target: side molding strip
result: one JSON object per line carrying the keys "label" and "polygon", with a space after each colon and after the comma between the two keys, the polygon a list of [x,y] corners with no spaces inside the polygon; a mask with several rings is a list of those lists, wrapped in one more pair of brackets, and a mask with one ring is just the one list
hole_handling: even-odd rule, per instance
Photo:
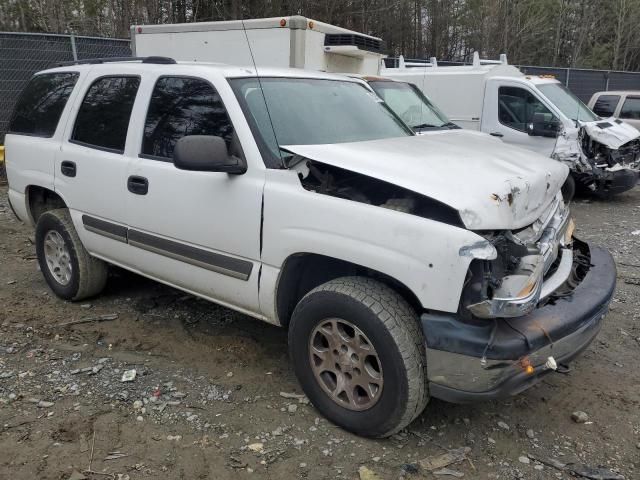
{"label": "side molding strip", "polygon": [[253,266],[252,262],[212,252],[173,241],[128,228],[124,226],[92,217],[84,214],[82,218],[84,228],[88,231],[161,255],[212,271],[246,281],[250,276]]}
{"label": "side molding strip", "polygon": [[82,219],[85,229],[93,233],[105,236],[120,242],[127,243],[127,227],[106,221],[85,215],[83,215]]}
{"label": "side molding strip", "polygon": [[243,280],[248,280],[253,266],[252,262],[212,252],[130,229],[128,231],[128,241],[130,245],[187,263],[219,273]]}

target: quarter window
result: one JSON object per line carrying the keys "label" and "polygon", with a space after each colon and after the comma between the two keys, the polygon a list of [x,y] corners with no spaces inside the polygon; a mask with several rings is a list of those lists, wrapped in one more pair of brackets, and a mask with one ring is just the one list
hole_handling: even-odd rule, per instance
{"label": "quarter window", "polygon": [[76,143],[120,153],[124,152],[126,137],[131,113],[140,81],[139,77],[110,76],[101,78],[95,81],[88,90],[78,112],[71,140]]}
{"label": "quarter window", "polygon": [[627,97],[622,107],[620,114],[620,118],[634,120],[640,120],[640,97]]}
{"label": "quarter window", "polygon": [[48,137],[52,137],[55,132],[60,118],[67,101],[78,79],[78,73],[53,73],[34,76],[20,96],[16,105],[9,127],[9,133]]}
{"label": "quarter window", "polygon": [[503,124],[511,128],[525,132],[528,124],[532,122],[535,114],[543,114],[545,122],[553,122],[554,116],[546,106],[535,96],[525,89],[514,87],[499,87],[499,121]]}
{"label": "quarter window", "polygon": [[597,99],[593,108],[593,112],[601,117],[606,118],[613,116],[617,105],[621,97],[617,95],[600,95]]}
{"label": "quarter window", "polygon": [[233,128],[225,108],[219,95],[210,83],[202,79],[183,77],[162,77],[157,82],[154,88],[150,102],[145,123],[142,151],[142,155],[160,159],[171,159],[176,144],[182,137],[192,135],[203,135],[218,136],[224,138],[229,148],[231,143],[233,134]]}

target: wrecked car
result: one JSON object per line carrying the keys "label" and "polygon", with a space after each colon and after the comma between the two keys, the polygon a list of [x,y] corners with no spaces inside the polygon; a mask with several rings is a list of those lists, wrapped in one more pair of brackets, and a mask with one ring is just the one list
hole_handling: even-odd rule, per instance
{"label": "wrecked car", "polygon": [[498,60],[481,60],[476,51],[472,65],[448,66],[438,65],[437,60],[412,64],[401,58],[398,67],[381,69],[381,76],[399,81],[412,83],[436,103],[453,122],[466,129],[478,130],[501,139],[506,143],[529,149],[560,161],[570,168],[571,174],[564,188],[565,198],[571,198],[576,188],[605,198],[629,190],[637,184],[640,172],[640,133],[630,125],[615,119],[602,120],[553,76],[524,75],[517,67],[508,64],[505,54]]}
{"label": "wrecked car", "polygon": [[477,132],[454,129],[417,137],[362,81],[329,74],[283,69],[253,69],[212,64],[178,63],[168,58],[155,57],[125,61],[102,60],[69,65],[37,73],[19,98],[5,142],[10,206],[20,220],[35,227],[36,251],[41,272],[52,291],[62,299],[77,301],[100,293],[108,279],[108,267],[111,263],[270,323],[288,328],[288,347],[293,369],[306,395],[322,414],[339,426],[362,435],[382,437],[401,430],[422,412],[431,396],[457,402],[498,398],[523,391],[547,374],[561,369],[595,339],[613,294],[616,271],[608,251],[576,238],[570,212],[559,191],[569,171],[566,165]]}

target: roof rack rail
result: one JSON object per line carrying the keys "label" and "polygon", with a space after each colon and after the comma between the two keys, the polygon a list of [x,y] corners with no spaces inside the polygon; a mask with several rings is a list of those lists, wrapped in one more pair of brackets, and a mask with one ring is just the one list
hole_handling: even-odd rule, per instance
{"label": "roof rack rail", "polygon": [[87,64],[97,64],[117,62],[130,62],[139,61],[143,63],[154,64],[175,64],[177,63],[175,59],[169,57],[157,56],[150,56],[146,57],[112,57],[96,58],[81,60],[61,62],[56,65],[61,66],[65,66]]}

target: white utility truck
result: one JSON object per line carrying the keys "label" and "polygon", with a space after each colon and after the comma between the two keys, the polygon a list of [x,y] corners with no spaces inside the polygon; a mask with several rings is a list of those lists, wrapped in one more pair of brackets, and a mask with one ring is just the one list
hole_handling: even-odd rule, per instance
{"label": "white utility truck", "polygon": [[456,66],[439,66],[435,58],[426,63],[408,63],[400,56],[398,67],[381,69],[381,75],[395,80],[413,83],[435,102],[453,122],[464,128],[478,130],[500,138],[505,142],[529,149],[564,162],[570,167],[572,175],[579,187],[603,196],[608,196],[628,190],[636,185],[639,176],[640,132],[618,119],[601,119],[552,76],[525,75],[516,67],[508,64],[505,54],[499,61],[481,60],[476,52],[472,65]]}
{"label": "white utility truck", "polygon": [[[214,62],[235,65],[254,65],[258,67],[295,68],[331,72],[373,75],[378,73],[383,55],[383,43],[381,39],[300,16],[257,19],[158,25],[136,25],[131,27],[131,35],[133,56],[166,56],[185,61]],[[251,44],[251,49],[247,48],[247,43]]]}

